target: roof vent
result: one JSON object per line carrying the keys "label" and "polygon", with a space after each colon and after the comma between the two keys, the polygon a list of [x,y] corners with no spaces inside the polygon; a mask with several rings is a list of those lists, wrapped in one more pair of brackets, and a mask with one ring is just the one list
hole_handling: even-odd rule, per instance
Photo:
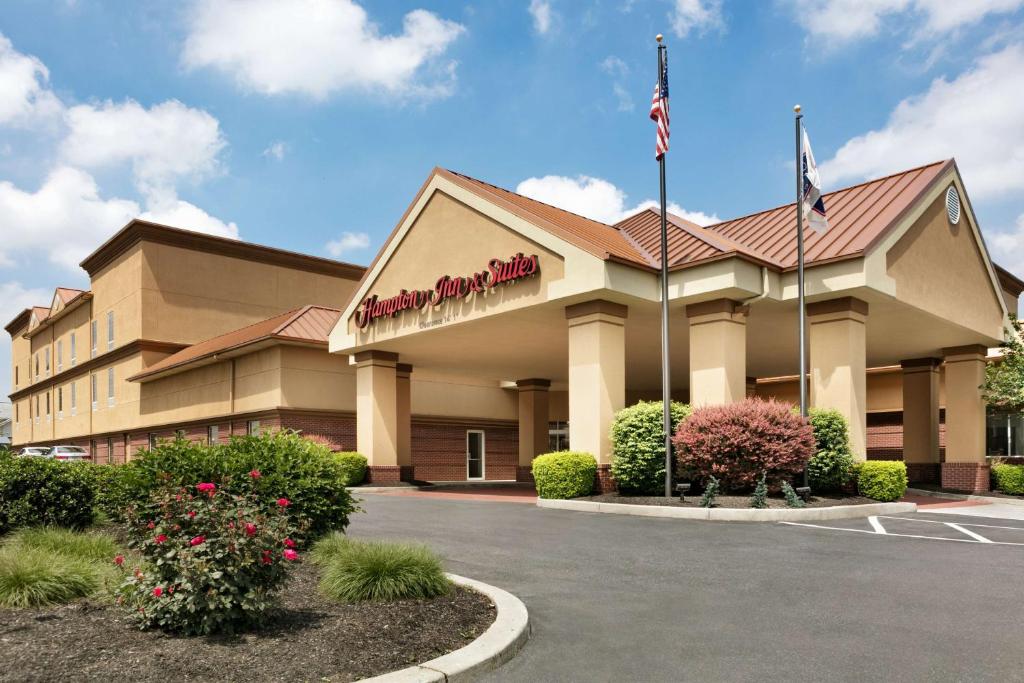
{"label": "roof vent", "polygon": [[946,203],[947,213],[950,224],[955,225],[959,223],[961,210],[959,194],[954,186],[950,186],[947,191],[946,196]]}

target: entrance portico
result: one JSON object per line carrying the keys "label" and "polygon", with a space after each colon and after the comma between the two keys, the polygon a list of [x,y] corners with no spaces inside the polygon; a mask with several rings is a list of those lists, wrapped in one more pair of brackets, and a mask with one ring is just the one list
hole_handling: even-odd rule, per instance
{"label": "entrance portico", "polygon": [[[464,478],[470,450],[484,448],[484,478],[528,480],[531,458],[548,450],[549,425],[568,424],[570,449],[592,453],[601,467],[601,487],[610,487],[610,426],[616,411],[639,400],[660,400],[660,293],[655,245],[657,214],[644,211],[610,227],[457,174],[435,169],[374,262],[331,336],[331,351],[351,355],[358,379],[358,449],[369,458],[373,480]],[[907,461],[923,472],[940,465],[938,408],[941,376],[959,395],[946,401],[947,435],[945,472],[973,472],[967,485],[959,474],[955,485],[978,488],[984,459],[984,410],[976,381],[987,349],[1000,341],[1007,310],[966,201],[960,225],[951,225],[942,204],[949,187],[964,195],[955,165],[948,162],[908,172],[896,186],[886,180],[834,193],[830,207],[860,195],[866,206],[885,203],[889,213],[840,212],[829,234],[809,237],[807,278],[812,406],[836,408],[848,419],[855,457],[868,458],[867,416],[873,407],[868,374],[904,364],[901,402],[906,401]],[[796,284],[784,212],[768,213],[703,228],[671,216],[669,297],[673,398],[700,406],[742,401],[752,390],[760,397],[791,400],[795,395],[797,332]],[[918,377],[916,359],[945,358]],[[470,449],[465,435],[471,431],[485,433]]]}

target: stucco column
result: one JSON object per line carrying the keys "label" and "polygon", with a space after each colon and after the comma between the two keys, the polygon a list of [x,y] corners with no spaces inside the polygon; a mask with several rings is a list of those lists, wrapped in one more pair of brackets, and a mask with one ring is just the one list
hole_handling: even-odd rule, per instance
{"label": "stucco column", "polygon": [[368,481],[377,485],[395,483],[400,480],[400,469],[398,463],[397,376],[397,354],[380,351],[365,351],[355,355],[357,387],[357,448],[368,460]]}
{"label": "stucco column", "polygon": [[810,379],[810,402],[813,407],[837,409],[849,423],[852,454],[856,460],[866,460],[866,325],[869,304],[853,296],[807,304],[809,333]]}
{"label": "stucco column", "polygon": [[940,359],[928,357],[901,361],[902,373],[903,429],[903,459],[907,466],[909,480],[913,483],[940,483],[939,420],[939,371]]}
{"label": "stucco column", "polygon": [[694,407],[726,404],[741,401],[747,396],[746,365],[746,324],[747,309],[738,302],[728,299],[719,299],[686,306],[689,327],[690,402]]}
{"label": "stucco column", "polygon": [[518,421],[519,425],[517,481],[533,482],[531,467],[533,458],[548,451],[549,391],[551,380],[532,378],[517,381],[518,395]]}
{"label": "stucco column", "polygon": [[415,478],[412,457],[411,434],[411,381],[412,365],[403,363],[396,363],[396,418],[397,440],[397,460],[402,481],[411,481]]}
{"label": "stucco column", "polygon": [[571,450],[591,453],[598,461],[598,488],[603,491],[612,489],[610,467],[612,456],[610,430],[615,412],[625,407],[625,341],[624,328],[628,310],[626,306],[602,300],[595,300],[566,307],[565,312],[568,323],[569,363],[569,422]]}
{"label": "stucco column", "polygon": [[946,432],[945,460],[942,466],[942,486],[949,489],[972,492],[989,491],[989,466],[986,461],[986,409],[981,389],[985,379],[987,348],[981,344],[943,349],[945,364]]}

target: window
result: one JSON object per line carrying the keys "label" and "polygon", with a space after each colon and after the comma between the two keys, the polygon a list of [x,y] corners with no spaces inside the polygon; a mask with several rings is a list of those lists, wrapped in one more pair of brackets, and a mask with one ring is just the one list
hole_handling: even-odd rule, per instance
{"label": "window", "polygon": [[112,437],[108,437],[107,442],[107,463],[109,464],[113,463],[114,441]]}
{"label": "window", "polygon": [[46,414],[49,421],[51,414],[51,405],[50,392],[46,392],[45,397]]}
{"label": "window", "polygon": [[114,342],[114,316],[113,311],[108,311],[107,316],[107,349],[109,350],[113,348]]}
{"label": "window", "polygon": [[151,450],[155,449],[157,445],[157,438],[155,433],[148,433],[148,448]]}
{"label": "window", "polygon": [[70,345],[70,365],[73,366],[76,364],[76,337],[75,332],[71,332],[69,341]]}
{"label": "window", "polygon": [[70,401],[71,415],[75,417],[76,411],[76,384],[73,380],[70,385]]}
{"label": "window", "polygon": [[57,405],[58,419],[63,419],[63,388],[58,386],[57,393]]}
{"label": "window", "polygon": [[94,373],[90,375],[91,403],[93,411],[97,411],[98,407],[97,375]]}
{"label": "window", "polygon": [[45,371],[47,378],[50,374],[50,348],[48,347],[44,349],[45,367]]}
{"label": "window", "polygon": [[123,441],[124,455],[124,462],[126,463],[129,461],[131,449],[131,445],[130,438],[128,433],[124,433],[122,437]]}
{"label": "window", "polygon": [[549,450],[552,452],[569,450],[569,437],[568,422],[557,421],[549,423]]}
{"label": "window", "polygon": [[177,429],[179,430],[175,430],[175,439],[178,440],[184,440],[185,438],[185,430],[181,429]]}
{"label": "window", "polygon": [[95,320],[91,320],[91,328],[90,332],[91,336],[91,357],[95,357],[97,352],[98,338],[98,330],[97,326],[98,322]]}
{"label": "window", "polygon": [[114,406],[114,367],[109,367],[107,373],[107,378],[108,390],[107,392],[108,406]]}
{"label": "window", "polygon": [[39,367],[39,357],[37,352],[34,356],[35,372],[35,377],[38,381],[40,372]]}
{"label": "window", "polygon": [[15,368],[14,382],[16,389],[19,385],[19,371],[20,367],[16,365]]}
{"label": "window", "polygon": [[207,429],[207,441],[208,445],[214,445],[218,443],[219,437],[219,425],[210,425]]}
{"label": "window", "polygon": [[63,357],[63,340],[58,340],[57,344],[56,361],[56,367],[58,372],[62,371]]}
{"label": "window", "polygon": [[991,412],[986,416],[987,445],[986,454],[991,457],[1012,456],[1019,456],[1024,455],[1024,413]]}
{"label": "window", "polygon": [[90,454],[94,462],[98,462],[98,446],[97,441],[94,439],[90,441]]}
{"label": "window", "polygon": [[15,409],[15,423],[20,422],[20,403],[16,402],[14,407]]}
{"label": "window", "polygon": [[247,423],[247,435],[253,436],[259,434],[260,424],[260,420],[248,420]]}

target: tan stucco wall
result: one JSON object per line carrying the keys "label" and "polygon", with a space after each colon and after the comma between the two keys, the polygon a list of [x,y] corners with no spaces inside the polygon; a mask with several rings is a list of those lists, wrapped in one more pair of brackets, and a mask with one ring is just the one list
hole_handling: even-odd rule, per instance
{"label": "tan stucco wall", "polygon": [[[902,376],[900,368],[887,368],[883,371],[873,370],[868,372],[866,380],[866,390],[867,412],[882,412],[901,411],[903,406],[902,389]],[[798,383],[794,380],[777,382],[773,381],[757,384],[756,396],[766,399],[771,398],[797,405],[799,401]],[[940,386],[939,393],[940,405],[945,405],[945,396],[943,375],[940,371]]]}
{"label": "tan stucco wall", "polygon": [[[57,356],[58,342],[62,342],[63,364],[63,370],[72,368],[70,339],[73,332],[75,337],[75,365],[89,359],[91,301],[80,305],[54,322],[53,327],[55,368]],[[104,319],[102,324],[103,328],[98,330],[100,337],[100,350],[106,349],[104,345],[106,331]],[[117,333],[117,322],[115,318],[115,342]]]}
{"label": "tan stucco wall", "polygon": [[[24,339],[23,335],[26,328],[22,328],[14,333],[11,338],[11,352],[10,385],[13,391],[27,386],[33,381],[30,373],[31,363],[31,345],[28,339]],[[16,366],[18,370],[18,383],[14,382]]]}
{"label": "tan stucco wall", "polygon": [[230,383],[231,361],[224,361],[149,382],[141,385],[140,421],[144,424],[153,425],[192,420],[230,413],[231,387]]}
{"label": "tan stucco wall", "polygon": [[496,382],[470,377],[433,373],[425,369],[413,368],[411,390],[412,414],[416,416],[460,417],[470,418],[512,420],[517,419],[518,396],[514,389],[503,389]]}
{"label": "tan stucco wall", "polygon": [[344,278],[160,244],[148,242],[142,244],[141,300],[143,305],[142,336],[149,339],[187,343],[195,343],[308,304],[322,305],[340,308],[346,304],[354,289],[355,281]]}
{"label": "tan stucco wall", "polygon": [[346,411],[356,411],[356,378],[355,367],[349,364],[347,356],[328,354],[326,347],[316,349],[284,346],[281,350],[281,394],[282,406],[295,408]]}
{"label": "tan stucco wall", "polygon": [[[97,351],[100,355],[108,349],[107,336],[107,311],[114,311],[114,349],[142,337],[141,286],[143,259],[143,245],[136,244],[111,262],[94,275],[91,281],[93,299],[91,303],[93,319],[97,320]],[[85,350],[86,358],[89,350],[89,338],[86,334]],[[79,355],[84,356],[80,349]]]}
{"label": "tan stucco wall", "polygon": [[[356,337],[359,344],[367,344],[418,331],[421,323],[443,320],[448,316],[455,316],[460,320],[472,319],[539,303],[546,300],[547,284],[563,278],[565,266],[561,257],[439,191],[432,196],[383,269],[370,284],[367,295],[385,299],[400,294],[401,290],[432,290],[439,278],[445,275],[465,277],[486,269],[488,261],[493,258],[507,259],[520,252],[527,256],[537,253],[540,263],[540,274],[516,283],[499,285],[482,296],[472,294],[465,299],[450,299],[435,308],[405,311],[394,318],[379,319]],[[357,333],[354,316],[347,321],[349,333]]]}
{"label": "tan stucco wall", "polygon": [[993,284],[965,213],[957,225],[951,225],[947,218],[944,191],[886,254],[887,272],[894,281],[897,300],[998,339],[1002,339],[1002,297]]}
{"label": "tan stucco wall", "polygon": [[235,359],[235,383],[234,412],[248,412],[281,405],[281,347],[272,347]]}

